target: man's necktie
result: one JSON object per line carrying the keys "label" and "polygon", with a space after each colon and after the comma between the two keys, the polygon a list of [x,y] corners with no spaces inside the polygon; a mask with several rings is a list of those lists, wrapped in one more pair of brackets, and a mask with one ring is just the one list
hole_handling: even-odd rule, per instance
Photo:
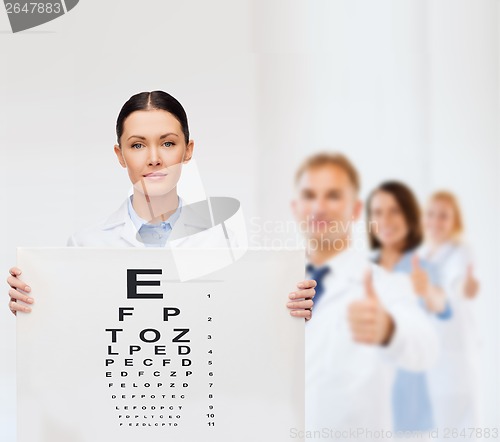
{"label": "man's necktie", "polygon": [[311,264],[307,264],[306,271],[308,272],[310,279],[315,280],[317,284],[315,288],[316,293],[314,299],[313,297],[315,307],[319,299],[323,293],[325,289],[323,283],[324,277],[331,271],[330,267],[326,265],[321,267],[315,267]]}

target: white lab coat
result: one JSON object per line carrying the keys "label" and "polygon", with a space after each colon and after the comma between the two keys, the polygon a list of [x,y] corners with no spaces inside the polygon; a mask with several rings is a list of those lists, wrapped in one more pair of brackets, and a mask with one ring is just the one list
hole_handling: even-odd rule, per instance
{"label": "white lab coat", "polygon": [[[419,306],[407,275],[389,273],[372,263],[362,254],[350,249],[336,256],[328,263],[332,270],[324,279],[325,291],[314,310],[314,315],[306,325],[306,431],[320,431],[324,429],[346,432],[341,435],[337,434],[338,440],[361,441],[380,440],[381,436],[357,433],[358,429],[391,432],[392,427],[391,393],[396,367],[418,371],[428,369],[436,360],[438,351],[437,338],[429,318]],[[389,345],[385,347],[359,344],[353,341],[347,317],[348,306],[351,302],[364,296],[363,273],[370,265],[372,269],[374,286],[384,307],[390,312],[395,322],[395,333]]]}
{"label": "white lab coat", "polygon": [[427,246],[423,246],[418,253],[436,266],[439,272],[441,286],[447,294],[452,311],[452,317],[446,321],[437,321],[436,326],[441,344],[441,352],[436,365],[428,374],[428,385],[434,412],[436,426],[441,430],[445,428],[464,429],[479,427],[478,414],[478,384],[479,342],[475,320],[473,300],[466,298],[462,289],[468,266],[472,262],[470,250],[463,244],[450,242],[443,245],[432,254]]}
{"label": "white lab coat", "polygon": [[[176,268],[177,276],[181,282],[209,274],[233,263],[245,253],[247,246],[245,224],[239,202],[233,198],[225,197],[210,197],[210,203],[206,200],[187,205],[183,203],[180,214],[173,227],[165,247],[171,250]],[[135,226],[128,213],[128,203],[126,199],[117,211],[102,221],[91,227],[82,230],[72,235],[67,242],[67,246],[92,247],[146,247],[140,238]],[[192,253],[195,248],[197,253]]]}
{"label": "white lab coat", "polygon": [[[138,233],[128,213],[128,202],[126,199],[115,212],[105,219],[95,225],[80,231],[72,235],[68,240],[67,246],[94,247],[146,247],[138,236]],[[190,237],[205,230],[210,229],[212,225],[209,214],[206,210],[205,205],[197,204],[183,205],[179,218],[174,225],[170,234],[168,243],[178,239]]]}

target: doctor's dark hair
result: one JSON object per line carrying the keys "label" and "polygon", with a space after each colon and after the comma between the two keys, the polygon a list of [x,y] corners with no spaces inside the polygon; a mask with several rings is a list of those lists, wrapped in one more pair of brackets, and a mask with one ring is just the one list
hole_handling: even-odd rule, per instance
{"label": "doctor's dark hair", "polygon": [[371,212],[371,205],[373,197],[380,192],[384,192],[393,196],[397,203],[405,219],[408,230],[408,232],[402,252],[406,252],[419,246],[423,240],[423,234],[421,210],[417,199],[410,188],[401,182],[395,181],[386,181],[381,184],[371,192],[368,198],[366,206],[366,218],[369,244],[372,249],[377,249],[381,247],[381,243],[376,238],[370,224],[372,215]]}
{"label": "doctor's dark hair", "polygon": [[183,107],[178,100],[169,94],[163,91],[153,91],[151,92],[143,92],[133,95],[122,107],[117,119],[116,128],[116,132],[118,145],[120,145],[120,139],[123,133],[123,128],[126,118],[135,111],[150,110],[164,110],[170,113],[179,121],[185,138],[186,144],[189,142],[189,132],[187,115]]}

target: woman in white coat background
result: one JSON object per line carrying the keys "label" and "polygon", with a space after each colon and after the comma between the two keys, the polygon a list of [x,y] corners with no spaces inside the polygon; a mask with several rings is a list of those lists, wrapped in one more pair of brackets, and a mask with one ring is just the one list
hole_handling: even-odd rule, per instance
{"label": "woman in white coat background", "polygon": [[444,436],[446,429],[461,431],[470,428],[478,427],[478,389],[477,378],[479,357],[478,352],[479,343],[474,318],[474,307],[473,302],[478,293],[479,285],[473,274],[471,252],[461,238],[463,231],[462,214],[456,197],[450,192],[440,191],[434,193],[430,198],[424,214],[424,224],[426,241],[419,252],[420,256],[434,264],[438,269],[443,288],[447,294],[454,316],[448,321],[441,321],[436,325],[441,339],[441,353],[435,368],[428,373],[429,388],[432,399],[436,424],[440,430],[440,436]]}
{"label": "woman in white coat background", "polygon": [[[214,217],[209,203],[185,205],[176,192],[183,165],[189,162],[193,156],[194,141],[190,138],[187,115],[181,103],[168,93],[161,91],[134,94],[122,107],[116,122],[117,144],[113,147],[119,164],[126,169],[134,191],[112,215],[100,222],[71,236],[67,245],[85,247],[167,247],[171,241],[195,237],[209,239],[209,244],[214,244],[210,237]],[[12,267],[8,278],[10,302],[9,307],[14,315],[18,311],[30,312],[35,299],[30,295],[31,289],[20,277],[21,269]],[[311,280],[298,282],[296,290],[288,294],[287,305],[292,316],[310,319],[316,282]],[[224,230],[226,240],[230,239]],[[259,306],[252,306],[258,312]],[[18,303],[18,299],[27,304]]]}

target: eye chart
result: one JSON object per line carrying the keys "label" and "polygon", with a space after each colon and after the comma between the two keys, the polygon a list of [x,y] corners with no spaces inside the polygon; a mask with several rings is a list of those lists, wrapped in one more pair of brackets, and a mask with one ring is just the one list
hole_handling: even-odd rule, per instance
{"label": "eye chart", "polygon": [[[18,250],[18,266],[23,269],[23,280],[30,283],[35,301],[29,314],[19,313],[17,322],[18,442],[92,442],[109,439],[131,442],[143,438],[149,442],[164,441],[285,441],[290,439],[291,429],[304,428],[304,320],[290,316],[286,304],[288,294],[304,276],[304,252],[300,250],[249,250],[238,262],[201,278],[180,283],[169,249],[23,248]],[[183,253],[204,254],[208,261],[215,252],[190,250]]]}

